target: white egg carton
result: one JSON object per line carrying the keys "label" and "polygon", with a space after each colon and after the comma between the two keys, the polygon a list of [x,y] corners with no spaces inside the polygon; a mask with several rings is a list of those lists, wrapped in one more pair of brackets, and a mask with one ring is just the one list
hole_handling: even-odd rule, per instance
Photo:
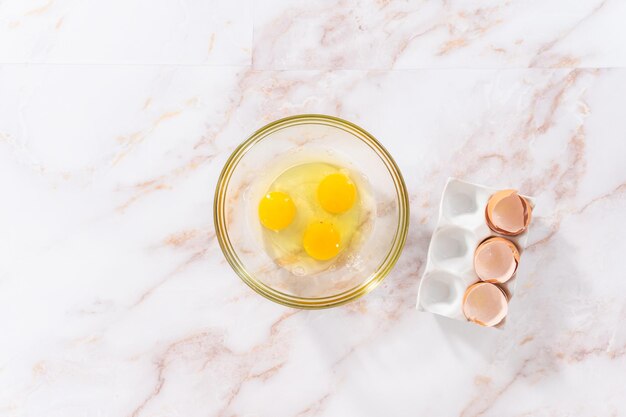
{"label": "white egg carton", "polygon": [[[459,320],[467,321],[462,310],[463,297],[466,289],[474,283],[480,281],[475,272],[473,263],[474,251],[481,242],[492,236],[502,236],[515,243],[519,250],[521,256],[527,243],[528,230],[517,236],[503,236],[493,232],[486,224],[485,211],[489,197],[496,192],[507,188],[493,188],[450,178],[446,185],[441,199],[438,223],[431,238],[425,270],[420,281],[417,302],[417,309]],[[509,302],[514,294],[517,274],[500,286],[506,292]],[[534,204],[532,197],[523,196],[533,208]],[[503,327],[506,317],[497,327]],[[520,265],[524,262],[520,258]]]}

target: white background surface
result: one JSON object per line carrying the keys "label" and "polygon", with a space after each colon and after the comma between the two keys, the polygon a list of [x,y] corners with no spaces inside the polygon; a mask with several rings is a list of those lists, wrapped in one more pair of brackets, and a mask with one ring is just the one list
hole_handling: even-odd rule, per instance
{"label": "white background surface", "polygon": [[[626,42],[626,2],[620,0],[546,1],[242,1],[0,0],[0,416],[97,417],[200,416],[240,417],[325,416],[626,416],[626,283],[623,269],[626,198]],[[262,124],[284,116],[308,112],[333,114],[355,122],[374,134],[396,158],[411,192],[412,222],[407,245],[397,267],[375,292],[345,307],[323,311],[295,311],[273,304],[256,295],[238,279],[225,262],[215,240],[211,212],[214,185],[222,165],[234,147]],[[537,198],[537,212],[505,331],[495,331],[414,311],[416,293],[443,186],[449,175],[493,186],[513,186]]]}

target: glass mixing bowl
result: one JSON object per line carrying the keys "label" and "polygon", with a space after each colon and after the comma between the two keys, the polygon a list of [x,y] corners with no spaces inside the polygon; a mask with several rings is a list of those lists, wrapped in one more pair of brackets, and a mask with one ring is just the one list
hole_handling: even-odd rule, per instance
{"label": "glass mixing bowl", "polygon": [[[227,161],[217,182],[214,203],[214,219],[217,238],[226,259],[242,280],[258,293],[275,302],[295,308],[316,309],[337,306],[353,300],[373,290],[391,270],[399,257],[405,242],[409,223],[409,208],[407,190],[400,171],[391,156],[373,136],[354,124],[336,117],[321,115],[297,115],[278,120],[262,127],[236,149]],[[323,161],[345,161],[352,172],[368,183],[373,202],[369,232],[347,260],[313,275],[299,276],[277,265],[264,249],[261,226],[257,214],[258,202],[273,180],[291,165]]]}

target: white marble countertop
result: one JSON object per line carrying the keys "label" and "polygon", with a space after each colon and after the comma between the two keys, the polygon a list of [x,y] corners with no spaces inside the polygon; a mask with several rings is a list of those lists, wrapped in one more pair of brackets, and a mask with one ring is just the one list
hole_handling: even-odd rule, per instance
{"label": "white marble countertop", "polygon": [[[75,0],[0,0],[0,417],[151,417],[544,416],[624,416],[626,412],[626,277],[621,261],[626,259],[626,0],[359,1]],[[231,151],[255,129],[272,120],[297,113],[327,113],[351,120],[373,133],[396,158],[410,190],[412,222],[406,247],[397,267],[373,293],[344,307],[321,311],[296,311],[265,301],[242,283],[227,265],[216,242],[212,220],[213,191],[219,171]],[[443,186],[449,175],[493,186],[514,186],[537,199],[536,216],[506,328],[500,332],[415,311],[416,293]]]}

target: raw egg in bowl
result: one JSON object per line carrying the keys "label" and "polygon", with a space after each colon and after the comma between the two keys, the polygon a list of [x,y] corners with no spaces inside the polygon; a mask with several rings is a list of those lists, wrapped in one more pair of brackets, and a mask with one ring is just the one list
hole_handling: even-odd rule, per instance
{"label": "raw egg in bowl", "polygon": [[298,115],[279,120],[262,127],[236,149],[225,164],[216,187],[214,205],[214,218],[217,237],[226,259],[240,278],[258,293],[275,302],[292,307],[314,309],[337,306],[358,298],[375,288],[391,270],[399,257],[405,242],[409,224],[409,208],[407,190],[400,171],[391,156],[372,135],[350,122],[327,115]]}

